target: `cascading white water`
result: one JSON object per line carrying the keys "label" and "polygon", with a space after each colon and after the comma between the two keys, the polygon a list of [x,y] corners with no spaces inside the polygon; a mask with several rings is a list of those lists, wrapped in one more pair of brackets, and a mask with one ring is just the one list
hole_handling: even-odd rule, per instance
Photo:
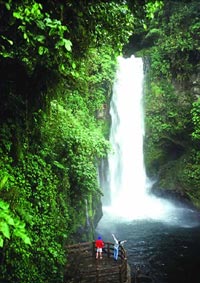
{"label": "cascading white water", "polygon": [[113,147],[113,152],[109,155],[108,162],[108,179],[111,197],[111,204],[103,209],[110,212],[118,217],[129,219],[151,218],[156,219],[165,218],[169,211],[173,210],[173,205],[166,201],[157,198],[148,194],[148,190],[150,182],[146,176],[145,168],[143,158],[143,144],[144,128],[143,105],[142,101],[143,93],[143,59],[132,56],[126,59],[121,57],[118,58],[119,67],[116,76],[116,80],[113,89],[113,94],[110,107],[111,122],[110,141]]}
{"label": "cascading white water", "polygon": [[[119,63],[119,67],[113,91],[110,112],[112,120],[112,124],[110,136],[110,141],[113,146],[114,154],[111,154],[109,158],[110,183],[110,187],[114,201],[118,195],[120,198],[125,194],[131,195],[131,197],[142,197],[145,193],[145,172],[143,160],[143,136],[144,132],[143,123],[142,105],[143,75],[143,66],[141,58],[136,58],[132,57],[129,59],[125,59],[120,57],[118,61]],[[136,186],[141,189],[136,190],[132,189]],[[135,178],[137,175],[137,185]]]}

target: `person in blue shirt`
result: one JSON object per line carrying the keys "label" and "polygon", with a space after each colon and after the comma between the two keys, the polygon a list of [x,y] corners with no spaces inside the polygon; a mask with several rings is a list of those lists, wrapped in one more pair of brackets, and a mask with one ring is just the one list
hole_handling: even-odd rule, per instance
{"label": "person in blue shirt", "polygon": [[114,234],[112,234],[112,236],[114,240],[115,244],[114,245],[114,255],[113,256],[115,261],[117,261],[119,252],[119,246],[124,244],[124,243],[128,241],[126,240],[120,241],[116,238]]}

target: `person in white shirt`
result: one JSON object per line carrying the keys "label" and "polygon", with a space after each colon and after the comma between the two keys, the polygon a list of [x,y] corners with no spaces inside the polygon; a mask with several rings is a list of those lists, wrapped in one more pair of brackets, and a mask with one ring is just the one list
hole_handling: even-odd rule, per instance
{"label": "person in white shirt", "polygon": [[116,238],[114,234],[112,234],[112,236],[115,242],[114,247],[114,253],[113,257],[114,255],[114,260],[116,260],[117,262],[119,250],[119,246],[124,244],[124,243],[128,241],[126,240],[120,241]]}

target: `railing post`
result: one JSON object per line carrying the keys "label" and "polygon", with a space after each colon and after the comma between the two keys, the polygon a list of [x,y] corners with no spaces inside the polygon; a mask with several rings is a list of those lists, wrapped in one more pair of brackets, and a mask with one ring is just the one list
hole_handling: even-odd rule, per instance
{"label": "railing post", "polygon": [[110,256],[110,243],[107,243],[107,255],[109,259]]}
{"label": "railing post", "polygon": [[121,265],[119,265],[119,282],[122,283],[123,283],[122,278]]}
{"label": "railing post", "polygon": [[96,250],[95,247],[95,242],[92,242],[93,247],[92,245],[93,258],[94,257],[95,257]]}
{"label": "railing post", "polygon": [[126,281],[128,276],[127,262],[127,258],[124,259],[125,265],[125,280],[123,281]]}
{"label": "railing post", "polygon": [[96,283],[99,283],[99,269],[97,267],[96,272]]}

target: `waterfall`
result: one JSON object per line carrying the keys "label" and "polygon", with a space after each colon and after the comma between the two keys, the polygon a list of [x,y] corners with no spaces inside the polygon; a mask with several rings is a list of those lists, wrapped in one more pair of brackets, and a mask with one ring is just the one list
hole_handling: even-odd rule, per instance
{"label": "waterfall", "polygon": [[110,136],[110,140],[113,150],[108,157],[108,174],[107,178],[111,201],[110,205],[104,206],[104,210],[109,211],[119,217],[131,219],[151,218],[156,219],[165,218],[169,210],[173,209],[173,205],[166,201],[155,197],[149,194],[149,189],[151,186],[151,181],[147,178],[144,164],[143,155],[144,122],[143,107],[143,59],[132,56],[129,58],[118,57],[118,70],[116,74],[116,79],[113,88],[113,92],[110,107],[111,123]]}
{"label": "waterfall", "polygon": [[[110,141],[113,146],[114,154],[110,154],[109,159],[109,174],[111,194],[113,196],[112,201],[118,196],[120,198],[126,194],[132,197],[142,197],[145,193],[145,172],[143,160],[143,140],[144,130],[143,123],[142,102],[143,80],[143,68],[142,59],[132,57],[129,59],[120,58],[118,59],[119,67],[117,72],[116,81],[114,85],[113,94],[111,102],[110,113],[112,121],[110,136]],[[137,186],[138,190],[133,189]],[[137,183],[135,182],[137,177]]]}

